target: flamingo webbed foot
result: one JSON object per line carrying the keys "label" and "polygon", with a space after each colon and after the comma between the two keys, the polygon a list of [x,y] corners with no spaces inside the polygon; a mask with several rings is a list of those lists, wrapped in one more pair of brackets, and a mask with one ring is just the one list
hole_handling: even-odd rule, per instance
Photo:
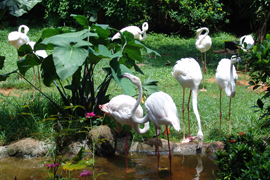
{"label": "flamingo webbed foot", "polygon": [[204,88],[203,88],[198,91],[208,91]]}

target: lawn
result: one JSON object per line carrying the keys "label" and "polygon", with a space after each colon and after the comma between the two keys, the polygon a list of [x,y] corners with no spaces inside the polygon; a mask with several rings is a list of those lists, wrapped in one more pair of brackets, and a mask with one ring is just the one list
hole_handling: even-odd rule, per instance
{"label": "lawn", "polygon": [[[46,98],[41,98],[40,94],[36,92],[36,97],[32,102],[32,86],[28,84],[25,80],[19,81],[16,74],[8,78],[6,82],[1,82],[0,93],[0,101],[1,105],[0,114],[2,118],[0,124],[0,143],[7,143],[25,137],[34,137],[40,139],[45,139],[49,137],[51,124],[48,122],[42,122],[43,119],[57,112],[53,106]],[[182,88],[178,82],[172,77],[171,72],[176,61],[185,57],[193,57],[200,63],[201,53],[195,48],[195,38],[188,38],[172,35],[148,33],[147,38],[143,43],[148,47],[159,52],[161,56],[156,57],[146,54],[143,57],[143,62],[137,65],[143,70],[144,75],[133,72],[144,81],[149,77],[158,81],[159,90],[168,93],[173,99],[177,106],[181,128],[183,127],[182,116]],[[207,74],[204,74],[206,92],[198,92],[198,109],[200,114],[202,126],[202,130],[204,134],[204,142],[210,142],[219,140],[219,90],[215,80],[215,70],[219,61],[223,58],[230,58],[232,54],[226,53],[217,53],[217,50],[224,49],[224,40],[237,40],[240,38],[227,33],[222,32],[213,34],[210,34],[213,43],[211,48],[207,53]],[[259,118],[260,113],[254,113],[257,99],[262,96],[259,91],[254,91],[246,86],[249,79],[248,75],[243,73],[244,63],[240,65],[238,73],[237,91],[235,96],[232,100],[232,112],[231,116],[232,124],[232,135],[241,132],[246,132],[251,128],[254,134],[259,137],[267,133],[266,130],[261,130]],[[1,75],[16,69],[16,62],[18,58],[16,49],[8,44],[7,37],[9,32],[17,30],[16,28],[0,29],[0,44],[1,50],[0,55],[6,57],[5,66],[0,72]],[[228,113],[229,99],[223,90],[222,95],[222,110],[223,114],[222,121],[222,135],[228,135],[229,131]],[[121,88],[113,80],[109,87],[108,94],[110,94],[110,98],[123,93]],[[102,69],[106,64],[107,61],[102,61],[97,66],[95,79],[97,83],[101,82],[105,74]],[[190,111],[191,127],[191,134],[196,136],[198,130],[197,121],[191,105]],[[55,87],[49,88],[42,84],[42,90],[53,99],[61,101],[59,95],[55,93]],[[31,41],[37,41],[43,28],[30,28],[28,35]],[[136,140],[140,140],[144,138],[152,137],[155,131],[152,123],[151,128],[147,134],[143,135],[138,135],[131,130]],[[182,129],[177,133],[171,126],[172,140],[180,142],[182,139]],[[107,125],[116,129],[116,125],[108,119],[102,122]],[[29,70],[25,77],[32,82],[33,75],[33,71]],[[185,108],[189,97],[185,96]],[[187,117],[187,110],[185,111],[185,117]],[[127,126],[123,126],[124,131]],[[189,89],[186,93],[188,96]],[[187,118],[186,119],[186,126],[187,128]],[[36,85],[38,81],[36,77]],[[186,136],[188,132],[186,128]]]}

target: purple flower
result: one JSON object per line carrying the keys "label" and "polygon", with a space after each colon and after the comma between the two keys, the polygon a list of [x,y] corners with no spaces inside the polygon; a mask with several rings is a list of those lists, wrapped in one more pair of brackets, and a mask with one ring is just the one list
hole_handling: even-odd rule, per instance
{"label": "purple flower", "polygon": [[57,165],[58,167],[59,163],[55,163],[57,164],[51,164],[45,165],[49,168],[47,169],[51,168],[55,169]]}
{"label": "purple flower", "polygon": [[92,172],[90,171],[83,170],[82,174],[81,172],[79,178],[85,176],[89,176],[93,174],[94,173],[90,173]]}
{"label": "purple flower", "polygon": [[91,117],[95,117],[96,115],[95,116],[94,112],[90,112],[92,113],[87,113],[86,118]]}

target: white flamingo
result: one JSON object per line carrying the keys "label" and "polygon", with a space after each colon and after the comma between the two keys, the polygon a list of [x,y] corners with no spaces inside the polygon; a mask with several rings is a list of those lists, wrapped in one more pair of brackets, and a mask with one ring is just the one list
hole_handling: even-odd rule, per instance
{"label": "white flamingo", "polygon": [[[179,82],[183,89],[183,99],[182,106],[183,126],[183,139],[182,143],[190,142],[191,140],[195,138],[190,135],[190,127],[189,110],[189,106],[191,93],[192,91],[192,100],[193,110],[198,122],[198,131],[197,135],[198,141],[198,145],[197,149],[202,147],[203,138],[203,134],[201,128],[201,122],[200,117],[197,106],[197,97],[199,85],[202,79],[202,73],[198,62],[193,58],[182,58],[176,62],[176,64],[173,69],[172,76]],[[190,87],[190,91],[189,98],[187,106],[188,114],[189,134],[187,138],[185,138],[185,130],[184,113],[184,109],[185,89]]]}
{"label": "white flamingo", "polygon": [[[135,123],[132,118],[131,110],[134,109],[135,103],[136,105],[136,101],[133,97],[126,95],[119,95],[117,96],[112,98],[108,103],[101,105],[99,105],[99,108],[113,120],[118,126],[118,133],[120,133],[121,129],[120,123],[123,124],[128,125],[127,133],[126,138],[125,145],[126,165],[126,172],[128,172],[128,166],[127,153],[128,149],[127,145],[129,130],[130,126],[132,126],[135,132],[139,134],[145,134],[149,129],[149,122],[146,122],[144,127],[145,128],[141,129],[139,124],[144,124],[142,123]],[[134,116],[143,117],[143,110],[141,106],[139,106],[134,113],[136,115]],[[118,123],[116,121],[120,122]]]}
{"label": "white flamingo", "polygon": [[[8,38],[8,43],[13,46],[18,50],[21,46],[22,45],[28,43],[30,40],[27,35],[27,34],[29,30],[29,28],[25,25],[20,25],[18,29],[18,31],[13,31],[9,33]],[[21,80],[21,76],[19,74],[19,80]],[[23,34],[22,32],[22,27],[24,30]],[[20,60],[20,58],[18,55],[18,60]]]}
{"label": "white flamingo", "polygon": [[[195,45],[197,49],[201,52],[202,68],[206,75],[207,70],[206,63],[206,51],[207,51],[211,48],[212,42],[211,37],[207,34],[209,34],[209,29],[206,27],[202,27],[196,31],[196,41]],[[199,91],[206,91],[206,89],[204,87],[204,79],[203,82],[203,88]],[[207,31],[203,35],[201,34],[203,31]],[[203,52],[204,54],[204,61],[203,58]]]}
{"label": "white flamingo", "polygon": [[[120,30],[120,32],[121,32],[127,31],[133,34],[134,35],[134,39],[137,39],[142,41],[146,39],[147,35],[146,36],[146,32],[148,29],[148,23],[146,22],[144,22],[142,26],[142,30],[140,30],[140,28],[136,26],[128,26]],[[111,39],[113,41],[114,39],[118,39],[121,38],[121,34],[119,32],[115,34]]]}
{"label": "white flamingo", "polygon": [[[143,94],[142,85],[140,80],[141,79],[137,77],[128,73],[124,73],[123,76],[124,77],[130,80],[133,84],[137,86],[139,90],[139,98],[138,98],[136,103],[131,112],[133,121],[137,123],[143,123],[149,121],[149,119],[152,121],[155,126],[156,135],[157,147],[157,175],[158,177],[159,157],[160,157],[159,150],[158,138],[157,133],[157,129],[161,129],[161,126],[164,125],[168,128],[168,125],[172,125],[176,131],[180,131],[180,125],[178,117],[178,114],[176,106],[171,97],[167,94],[161,91],[153,93],[147,98],[145,103],[146,115],[142,118],[138,117],[135,113],[141,101]],[[167,134],[169,153],[170,169],[170,173],[171,171],[171,155],[169,139],[169,135]]]}
{"label": "white flamingo", "polygon": [[232,99],[235,95],[236,91],[236,82],[238,78],[235,68],[233,64],[237,62],[241,63],[241,58],[236,56],[237,55],[234,55],[230,58],[232,59],[225,58],[221,59],[217,67],[216,73],[215,78],[216,76],[216,81],[220,91],[220,120],[219,137],[220,139],[221,131],[221,119],[222,115],[221,110],[221,99],[222,89],[224,89],[226,93],[226,95],[230,98],[229,105],[229,134],[231,134],[231,121],[230,117],[231,113],[231,97]]}
{"label": "white flamingo", "polygon": [[[48,56],[45,50],[38,50],[34,52],[39,58],[40,58],[40,57],[44,59]],[[33,50],[34,50],[34,47],[36,43],[37,42],[31,41],[30,42],[26,43],[30,45]],[[38,73],[39,85],[40,90],[41,90],[40,75],[39,67],[36,69],[38,69]],[[33,76],[34,74],[33,79],[33,85],[35,85],[35,70],[33,66]],[[33,99],[35,95],[35,88],[33,88]]]}
{"label": "white flamingo", "polygon": [[250,35],[244,35],[246,36],[242,36],[240,39],[240,43],[238,44],[240,44],[242,49],[243,49],[246,53],[247,49],[246,50],[244,44],[246,43],[247,44],[254,45],[254,40],[252,36]]}
{"label": "white flamingo", "polygon": [[[246,53],[247,49],[245,49],[245,43],[247,44],[254,45],[254,40],[252,36],[253,35],[244,35],[246,36],[242,36],[240,39],[240,41],[239,45],[241,45],[241,50],[242,48]],[[247,71],[247,61],[245,64],[245,74]],[[237,70],[238,70],[239,64],[238,62],[237,66]]]}

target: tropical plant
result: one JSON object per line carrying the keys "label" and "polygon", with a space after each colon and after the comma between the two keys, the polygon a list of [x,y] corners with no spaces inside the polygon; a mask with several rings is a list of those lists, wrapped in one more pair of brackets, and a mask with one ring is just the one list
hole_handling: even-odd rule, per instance
{"label": "tropical plant", "polygon": [[269,142],[269,138],[266,143],[261,139],[255,139],[251,132],[245,133],[240,131],[239,135],[234,135],[227,137],[223,137],[222,141],[225,143],[223,151],[221,149],[216,152],[216,158],[215,162],[216,162],[219,168],[218,175],[219,175],[218,179],[268,179],[270,176],[269,167],[270,169],[270,150],[268,146]]}
{"label": "tropical plant", "polygon": [[[93,112],[96,114],[101,114],[98,105],[108,101],[105,96],[110,83],[112,79],[123,88],[124,94],[133,95],[135,91],[135,86],[129,81],[125,79],[119,79],[119,76],[126,72],[132,73],[130,68],[134,67],[134,70],[143,74],[142,70],[136,65],[136,61],[142,62],[142,54],[141,50],[145,50],[145,52],[150,54],[159,55],[159,53],[148,48],[140,42],[134,39],[134,35],[128,32],[121,33],[122,37],[120,41],[112,43],[109,38],[112,29],[107,25],[93,24],[90,26],[86,17],[79,15],[72,15],[82,26],[82,30],[77,31],[65,30],[61,28],[51,29],[47,29],[42,32],[42,35],[35,45],[34,50],[28,45],[22,45],[19,50],[19,55],[22,56],[26,55],[25,59],[18,61],[17,65],[18,69],[6,74],[0,76],[0,81],[4,81],[8,78],[10,74],[17,73],[24,75],[31,68],[41,64],[43,82],[48,88],[53,83],[56,87],[62,99],[64,106],[81,106],[85,109],[79,108],[76,109],[75,114],[71,113],[70,108],[66,109],[62,108],[47,95],[25,78],[24,79],[32,85],[54,104],[62,115],[66,115],[66,110],[71,114],[75,117],[79,116],[84,117],[86,112]],[[96,88],[95,77],[101,76],[94,73],[96,65],[105,60],[107,67],[102,68],[106,75],[101,83]],[[150,94],[158,90],[156,81],[149,79],[147,84],[144,88]],[[54,53],[43,59],[35,55],[33,52],[39,49],[50,50]],[[2,64],[5,59],[0,59]]]}
{"label": "tropical plant", "polygon": [[[266,34],[266,40],[261,44],[256,44],[254,47],[249,44],[245,44],[245,48],[248,49],[247,52],[244,52],[243,49],[240,49],[240,54],[243,54],[245,59],[247,62],[248,66],[251,70],[249,73],[251,80],[249,83],[254,88],[252,89],[257,89],[262,87],[264,86],[268,88],[265,91],[265,93],[261,98],[257,100],[257,104],[260,109],[262,110],[263,114],[262,114],[260,119],[262,119],[263,120],[262,127],[270,127],[270,106],[267,101],[270,97],[270,86],[269,88],[270,83],[269,79],[270,75],[270,34]],[[267,107],[264,107],[265,102],[267,105]]]}
{"label": "tropical plant", "polygon": [[0,21],[8,10],[12,16],[14,16],[19,17],[28,12],[38,3],[42,2],[42,0],[30,0],[32,1],[26,0],[2,0],[4,1],[0,2],[0,9],[2,9],[1,13],[0,14]]}

